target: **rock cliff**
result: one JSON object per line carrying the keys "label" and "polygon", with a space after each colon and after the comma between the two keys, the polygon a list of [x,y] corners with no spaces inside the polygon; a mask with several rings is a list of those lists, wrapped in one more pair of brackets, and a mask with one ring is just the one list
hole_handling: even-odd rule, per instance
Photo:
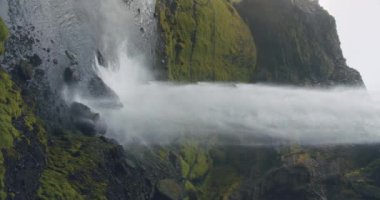
{"label": "rock cliff", "polygon": [[298,0],[272,0],[268,1],[256,0],[245,0],[235,3],[228,1],[200,1],[194,0],[180,1],[160,0],[157,6],[158,23],[162,40],[159,46],[162,76],[166,77],[170,80],[191,81],[230,81],[265,82],[296,85],[323,86],[345,85],[364,86],[359,72],[347,66],[345,59],[340,48],[340,42],[337,34],[335,20],[316,1]]}
{"label": "rock cliff", "polygon": [[258,60],[257,69],[255,75],[255,81],[262,82],[270,82],[287,84],[308,85],[337,85],[341,84],[348,85],[362,86],[363,82],[359,73],[355,70],[348,67],[342,52],[334,18],[327,13],[316,1],[300,0],[271,0],[267,1],[257,0],[244,0],[240,3],[236,4],[237,9],[250,28],[254,36],[258,54],[257,53]]}

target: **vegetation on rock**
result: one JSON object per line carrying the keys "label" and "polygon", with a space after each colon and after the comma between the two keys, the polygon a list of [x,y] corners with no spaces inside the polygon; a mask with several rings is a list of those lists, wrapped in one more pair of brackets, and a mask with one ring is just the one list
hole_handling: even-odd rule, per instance
{"label": "vegetation on rock", "polygon": [[[30,152],[23,150],[26,148],[32,150],[40,151],[37,154],[44,150],[44,146],[46,143],[46,134],[41,121],[37,119],[28,106],[24,102],[17,86],[13,82],[8,74],[0,68],[0,146],[1,151],[0,156],[0,195],[3,200],[9,194],[15,194],[12,191],[12,185],[7,185],[8,191],[5,190],[8,181],[17,182],[17,180],[8,180],[11,179],[16,179],[13,169],[14,170],[21,174],[26,171],[27,171],[29,166],[22,166],[26,168],[15,169],[14,164],[20,162],[24,162],[30,158],[26,158]],[[44,163],[39,163],[40,167],[44,165]],[[29,188],[24,191],[31,190],[34,188]],[[23,190],[23,187],[18,189]],[[21,176],[20,180],[24,178]]]}
{"label": "vegetation on rock", "polygon": [[106,151],[113,147],[113,146],[96,138],[70,134],[66,134],[59,137],[53,137],[51,140],[51,145],[48,146],[47,157],[48,160],[47,167],[44,171],[41,178],[41,185],[38,191],[38,195],[40,199],[106,199],[107,180],[104,179],[102,173],[98,170],[100,166],[104,165],[104,151]]}
{"label": "vegetation on rock", "polygon": [[177,1],[165,0],[159,0],[157,3],[158,23],[163,43],[161,61],[164,76],[170,80],[179,81],[237,81],[248,82],[252,80],[254,71],[256,64],[256,53],[255,44],[250,31],[230,2],[225,0],[181,0]]}

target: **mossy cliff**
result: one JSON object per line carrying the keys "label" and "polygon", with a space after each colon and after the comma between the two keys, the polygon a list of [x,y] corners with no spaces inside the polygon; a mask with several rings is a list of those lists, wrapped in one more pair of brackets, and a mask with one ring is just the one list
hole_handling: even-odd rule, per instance
{"label": "mossy cliff", "polygon": [[180,0],[176,1],[168,0],[158,0],[156,7],[157,11],[159,34],[161,38],[158,47],[159,63],[157,68],[161,76],[170,80],[181,81],[227,81],[266,82],[284,84],[322,86],[345,85],[364,86],[359,72],[348,67],[340,48],[340,42],[337,34],[335,20],[316,1],[300,0],[270,0],[266,1],[258,0],[229,1],[225,0]]}
{"label": "mossy cliff", "polygon": [[38,186],[38,178],[45,164],[45,154],[46,134],[41,121],[36,118],[32,111],[24,102],[21,96],[20,91],[16,85],[11,80],[8,74],[4,71],[0,69],[0,147],[1,151],[0,158],[0,199],[17,197],[21,198],[34,197]]}
{"label": "mossy cliff", "polygon": [[103,137],[85,136],[78,132],[67,132],[63,130],[57,130],[53,132],[46,132],[44,122],[33,114],[33,109],[26,104],[20,89],[12,80],[8,73],[0,68],[0,190],[0,199],[65,199],[69,200],[74,199],[148,199],[153,198],[156,184],[160,179],[177,177],[173,168],[153,155],[146,160],[140,161],[132,155],[128,155],[120,145]]}
{"label": "mossy cliff", "polygon": [[359,73],[355,70],[348,67],[340,47],[340,43],[336,28],[335,20],[319,5],[317,1],[299,0],[243,0],[241,3],[235,4],[239,12],[250,28],[255,38],[258,54],[258,60],[257,69],[255,73],[255,80],[259,82],[268,82],[303,85],[335,85],[340,84],[349,85],[362,86],[363,82]]}
{"label": "mossy cliff", "polygon": [[226,0],[181,0],[177,1],[167,0],[158,0],[156,9],[161,39],[160,54],[161,76],[174,81],[237,81],[248,82],[252,80],[254,71],[256,64],[256,51],[253,39],[249,29],[230,2]]}

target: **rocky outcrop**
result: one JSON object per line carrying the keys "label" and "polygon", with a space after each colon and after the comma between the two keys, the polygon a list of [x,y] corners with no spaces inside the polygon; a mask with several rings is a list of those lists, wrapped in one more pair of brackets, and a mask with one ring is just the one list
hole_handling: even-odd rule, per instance
{"label": "rocky outcrop", "polygon": [[255,81],[260,82],[269,82],[285,84],[308,85],[335,85],[339,84],[355,86],[363,86],[363,82],[359,73],[355,70],[348,67],[341,51],[339,38],[337,34],[336,26],[334,18],[327,13],[316,1],[302,0],[244,0],[240,3],[236,4],[237,9],[250,28],[254,36],[258,54],[257,55],[258,59],[257,68],[255,72]]}
{"label": "rocky outcrop", "polygon": [[[129,153],[116,143],[103,137],[87,136],[93,133],[92,128],[87,129],[79,128],[84,134],[62,130],[51,132],[46,131],[44,122],[37,118],[32,110],[24,101],[24,97],[16,84],[12,81],[7,73],[1,69],[0,74],[0,184],[0,199],[137,199],[152,199],[157,194],[156,185],[161,180],[169,179],[173,180],[179,176],[174,167],[167,160],[160,160],[156,154],[149,151],[145,146],[132,148],[145,155],[143,159],[135,153]],[[84,121],[86,117],[96,121],[98,117],[83,105],[75,104],[72,108],[75,116]]]}
{"label": "rocky outcrop", "polygon": [[72,117],[72,120],[76,128],[84,134],[86,135],[93,136],[98,134],[102,135],[106,133],[106,126],[105,121],[101,119],[100,114],[96,113],[93,113],[90,108],[85,105],[80,103],[75,102],[71,104],[70,109],[70,113]]}
{"label": "rocky outcrop", "polygon": [[239,81],[248,82],[252,80],[253,74],[256,64],[256,49],[249,29],[230,2],[226,0],[182,0],[178,1],[168,0],[157,0],[156,12],[158,16],[158,24],[160,32],[161,42],[159,46],[159,69],[161,78],[176,81]]}

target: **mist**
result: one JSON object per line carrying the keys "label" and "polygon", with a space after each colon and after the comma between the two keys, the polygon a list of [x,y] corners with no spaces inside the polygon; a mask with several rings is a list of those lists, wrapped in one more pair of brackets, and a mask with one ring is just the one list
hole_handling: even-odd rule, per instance
{"label": "mist", "polygon": [[[210,135],[231,136],[240,139],[240,144],[247,145],[263,144],[261,140],[269,141],[264,144],[276,144],[284,142],[295,142],[305,145],[353,144],[374,143],[380,142],[380,102],[376,95],[370,96],[364,89],[356,88],[344,88],[322,89],[302,88],[255,84],[229,83],[196,83],[188,84],[168,82],[158,82],[154,80],[147,62],[148,54],[138,54],[134,50],[139,39],[134,32],[114,29],[112,33],[104,35],[104,41],[114,51],[114,58],[107,63],[107,68],[95,63],[94,68],[105,83],[119,96],[122,107],[112,109],[102,106],[99,99],[90,99],[77,96],[76,100],[88,105],[102,116],[108,126],[107,136],[114,139],[123,144],[138,141],[149,143],[171,142],[184,135],[193,135],[197,136]],[[104,19],[109,20],[111,25],[120,23],[120,19],[113,16],[123,16],[115,13],[125,11],[115,9],[113,14],[104,14]],[[120,2],[115,0],[116,4],[108,4],[101,13],[106,13],[113,9],[111,5],[118,6]],[[135,16],[125,16],[130,20]],[[111,38],[117,38],[116,42]]]}
{"label": "mist", "polygon": [[271,143],[294,142],[306,145],[350,144],[373,143],[380,142],[380,111],[378,100],[369,95],[364,89],[352,88],[319,89],[273,86],[257,84],[227,83],[203,83],[185,84],[151,81],[152,77],[149,72],[148,67],[144,66],[142,58],[128,56],[124,47],[119,49],[118,60],[107,68],[96,65],[96,69],[103,81],[119,95],[123,108],[114,109],[98,106],[97,101],[82,99],[81,101],[89,105],[102,115],[109,127],[107,136],[116,139],[123,144],[134,141],[144,141],[148,143],[158,143],[172,141],[183,135],[215,135],[233,136],[241,139],[240,144],[250,145],[263,144],[260,140],[254,141],[246,139],[250,136],[263,139]]}

